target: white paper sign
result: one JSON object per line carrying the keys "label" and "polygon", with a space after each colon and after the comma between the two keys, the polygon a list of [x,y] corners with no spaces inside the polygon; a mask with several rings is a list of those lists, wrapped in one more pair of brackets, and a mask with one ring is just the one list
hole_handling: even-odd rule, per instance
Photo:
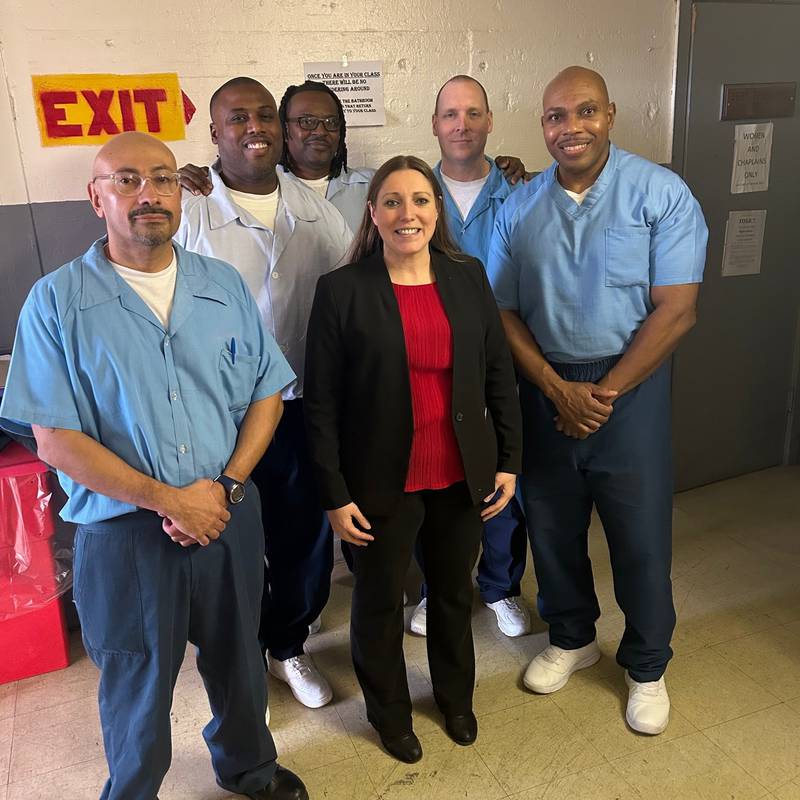
{"label": "white paper sign", "polygon": [[384,91],[382,61],[354,61],[343,67],[341,62],[324,62],[304,63],[305,79],[321,82],[334,91],[341,101],[345,114],[346,123],[349,127],[368,126],[380,126],[385,124]]}
{"label": "white paper sign", "polygon": [[767,210],[751,210],[729,212],[724,243],[722,276],[734,276],[756,274],[761,273],[761,266],[763,243]]}
{"label": "white paper sign", "polygon": [[740,124],[735,125],[735,137],[734,156],[731,183],[731,193],[735,194],[768,190],[773,134],[773,122],[768,123]]}

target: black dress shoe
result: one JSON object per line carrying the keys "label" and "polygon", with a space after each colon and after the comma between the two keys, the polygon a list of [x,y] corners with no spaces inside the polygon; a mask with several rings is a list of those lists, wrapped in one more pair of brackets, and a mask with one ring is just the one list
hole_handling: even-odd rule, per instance
{"label": "black dress shoe", "polygon": [[418,762],[422,757],[422,750],[421,745],[416,735],[412,732],[393,737],[385,736],[379,731],[381,742],[388,753],[398,760],[409,764]]}
{"label": "black dress shoe", "polygon": [[452,740],[458,744],[464,746],[472,744],[477,739],[478,727],[476,717],[472,712],[462,715],[457,715],[446,717],[445,722],[446,731]]}
{"label": "black dress shoe", "polygon": [[291,771],[278,765],[275,773],[269,784],[253,796],[253,800],[309,800],[309,795],[301,779]]}

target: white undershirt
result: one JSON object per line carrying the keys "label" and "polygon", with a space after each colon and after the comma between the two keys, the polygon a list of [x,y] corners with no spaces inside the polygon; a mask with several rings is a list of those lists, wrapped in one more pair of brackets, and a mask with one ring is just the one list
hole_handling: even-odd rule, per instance
{"label": "white undershirt", "polygon": [[275,221],[280,198],[280,191],[279,187],[269,194],[256,194],[246,193],[229,189],[230,194],[235,203],[248,212],[256,219],[269,229],[274,230]]}
{"label": "white undershirt", "polygon": [[301,182],[313,190],[324,199],[326,199],[329,181],[329,178],[326,176],[318,179],[308,179],[298,178]]}
{"label": "white undershirt", "polygon": [[477,180],[469,181],[461,181],[455,180],[447,176],[442,171],[441,175],[444,182],[459,210],[463,220],[466,220],[473,205],[489,177],[489,173],[484,177]]}
{"label": "white undershirt", "polygon": [[586,196],[592,187],[591,186],[586,188],[583,192],[577,193],[573,192],[569,190],[565,189],[565,191],[569,197],[573,200],[580,206],[584,200]]}
{"label": "white undershirt", "polygon": [[169,326],[169,319],[173,302],[177,275],[177,260],[173,249],[172,260],[166,268],[156,273],[149,273],[123,266],[110,261],[115,270],[149,307],[161,323],[166,331]]}

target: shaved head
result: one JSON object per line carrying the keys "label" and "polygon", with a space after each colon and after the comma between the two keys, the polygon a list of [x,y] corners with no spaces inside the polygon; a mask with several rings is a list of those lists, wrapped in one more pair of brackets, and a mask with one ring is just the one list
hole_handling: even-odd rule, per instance
{"label": "shaved head", "polygon": [[548,100],[553,94],[561,92],[565,87],[571,87],[577,84],[594,91],[595,99],[608,106],[609,100],[609,94],[605,80],[598,72],[581,66],[570,66],[558,73],[546,86],[543,95],[543,106],[546,110],[549,106]]}
{"label": "shaved head", "polygon": [[171,151],[163,142],[148,134],[136,131],[120,133],[104,145],[98,152],[94,160],[92,176],[115,171],[126,166],[125,161],[136,159],[145,154],[150,158],[155,158],[160,165],[167,168],[171,171],[177,171],[176,161]]}
{"label": "shaved head", "polygon": [[454,76],[447,80],[438,91],[435,102],[434,114],[438,113],[439,101],[443,91],[451,84],[455,82],[467,82],[475,85],[479,90],[482,96],[485,106],[485,112],[490,111],[488,96],[484,87],[478,80],[470,76],[461,74]]}
{"label": "shaved head", "polygon": [[572,66],[563,70],[546,86],[543,97],[543,112],[541,120],[546,146],[558,164],[557,177],[563,187],[575,193],[583,192],[594,183],[606,163],[610,150],[609,134],[614,125],[616,106],[609,99],[606,83],[600,74],[584,67]]}

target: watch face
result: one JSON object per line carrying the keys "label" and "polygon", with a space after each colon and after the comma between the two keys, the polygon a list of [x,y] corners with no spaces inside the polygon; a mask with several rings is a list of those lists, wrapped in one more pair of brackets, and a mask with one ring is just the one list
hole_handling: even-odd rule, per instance
{"label": "watch face", "polygon": [[229,496],[229,500],[231,504],[238,504],[245,498],[245,488],[243,484],[237,483],[233,483],[230,489]]}

